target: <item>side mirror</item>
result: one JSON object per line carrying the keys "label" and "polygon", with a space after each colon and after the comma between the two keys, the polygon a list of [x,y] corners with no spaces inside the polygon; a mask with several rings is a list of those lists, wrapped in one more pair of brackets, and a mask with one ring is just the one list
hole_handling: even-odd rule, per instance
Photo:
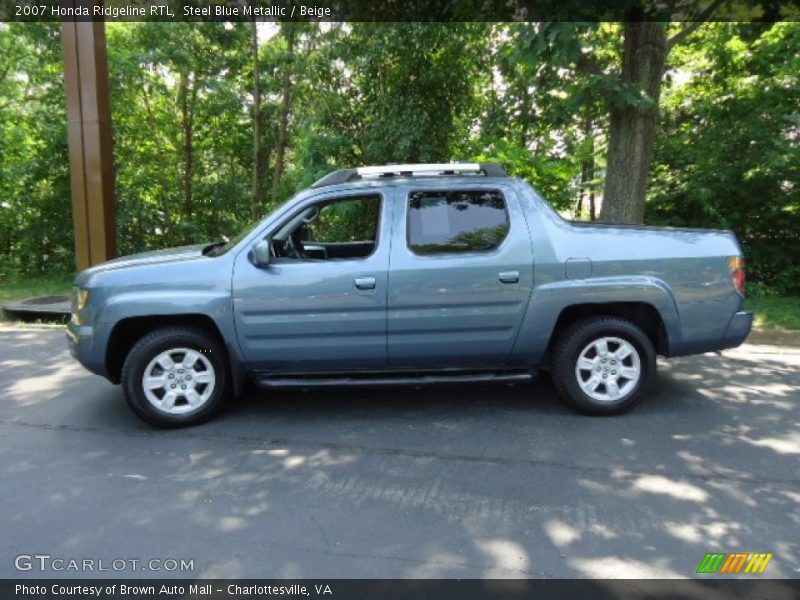
{"label": "side mirror", "polygon": [[253,262],[258,267],[265,267],[269,265],[271,260],[271,241],[268,237],[267,239],[262,239],[253,246]]}

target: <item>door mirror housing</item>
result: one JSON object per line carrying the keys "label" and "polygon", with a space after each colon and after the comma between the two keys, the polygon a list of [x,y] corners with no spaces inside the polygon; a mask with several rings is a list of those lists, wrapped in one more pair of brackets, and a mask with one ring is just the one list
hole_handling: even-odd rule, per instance
{"label": "door mirror housing", "polygon": [[271,261],[271,242],[270,238],[259,240],[253,247],[253,262],[258,267],[265,267],[269,265]]}

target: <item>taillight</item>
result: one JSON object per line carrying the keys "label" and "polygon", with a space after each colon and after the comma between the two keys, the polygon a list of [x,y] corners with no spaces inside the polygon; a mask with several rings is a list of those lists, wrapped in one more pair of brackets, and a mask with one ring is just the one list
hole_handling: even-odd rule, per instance
{"label": "taillight", "polygon": [[740,257],[733,257],[729,259],[729,267],[734,286],[737,292],[743,296],[745,295],[745,289],[746,279],[744,258]]}

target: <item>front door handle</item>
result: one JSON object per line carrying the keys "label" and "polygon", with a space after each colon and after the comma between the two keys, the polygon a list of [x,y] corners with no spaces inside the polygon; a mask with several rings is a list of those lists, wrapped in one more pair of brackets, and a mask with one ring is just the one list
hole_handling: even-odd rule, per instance
{"label": "front door handle", "polygon": [[499,281],[503,283],[519,283],[519,271],[507,271],[505,272],[499,272]]}
{"label": "front door handle", "polygon": [[376,285],[376,279],[373,277],[360,277],[355,279],[354,283],[356,288],[363,290],[375,289]]}

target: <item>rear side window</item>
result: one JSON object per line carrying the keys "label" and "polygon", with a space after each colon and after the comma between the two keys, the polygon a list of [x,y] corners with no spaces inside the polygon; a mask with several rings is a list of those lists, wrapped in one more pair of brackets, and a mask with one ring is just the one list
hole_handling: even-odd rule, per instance
{"label": "rear side window", "polygon": [[424,255],[464,252],[484,252],[494,250],[503,242],[509,230],[509,221],[504,198],[500,191],[488,190],[468,191],[417,191],[410,195],[408,207],[408,246],[414,253]]}

